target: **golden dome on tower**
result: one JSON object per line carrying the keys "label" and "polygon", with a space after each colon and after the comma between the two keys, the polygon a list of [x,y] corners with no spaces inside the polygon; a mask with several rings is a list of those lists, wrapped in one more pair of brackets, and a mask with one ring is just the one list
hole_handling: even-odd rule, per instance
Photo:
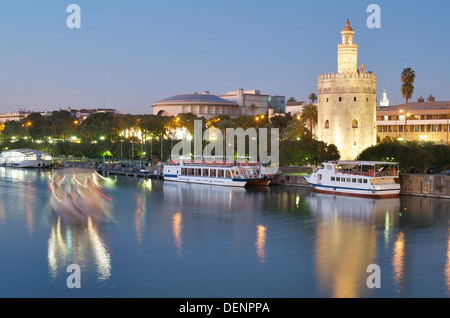
{"label": "golden dome on tower", "polygon": [[347,20],[346,25],[343,29],[342,31],[344,32],[347,31],[352,31],[354,30],[350,27],[350,23],[348,19]]}

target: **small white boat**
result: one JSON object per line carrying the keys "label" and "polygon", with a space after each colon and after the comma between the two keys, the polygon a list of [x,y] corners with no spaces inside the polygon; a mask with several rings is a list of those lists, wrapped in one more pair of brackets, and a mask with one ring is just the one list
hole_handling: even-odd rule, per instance
{"label": "small white boat", "polygon": [[170,181],[216,185],[240,187],[251,186],[266,186],[271,182],[272,178],[266,175],[261,172],[262,164],[248,157],[246,160],[234,161],[221,157],[172,156],[164,166],[163,174],[164,180]]}
{"label": "small white boat", "polygon": [[396,182],[398,175],[398,163],[394,162],[368,161],[329,161],[323,163],[321,167],[315,170],[310,176],[305,178],[309,185],[313,188],[315,192],[339,195],[359,196],[376,198],[397,197],[400,193],[400,184]]}
{"label": "small white boat", "polygon": [[52,156],[47,153],[43,151],[30,149],[16,149],[12,150],[8,150],[1,152],[0,157],[0,166],[10,167],[27,168],[43,168],[51,166],[53,162]]}

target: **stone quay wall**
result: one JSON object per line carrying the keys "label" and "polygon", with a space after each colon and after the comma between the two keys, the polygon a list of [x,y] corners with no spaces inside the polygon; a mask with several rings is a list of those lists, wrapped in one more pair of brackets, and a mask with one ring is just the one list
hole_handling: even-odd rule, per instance
{"label": "stone quay wall", "polygon": [[[400,194],[409,195],[427,196],[431,197],[450,198],[450,176],[434,174],[410,174],[404,173],[399,175],[398,180],[401,186],[401,190]],[[295,175],[277,174],[271,184],[272,185],[297,186],[302,187],[309,187],[303,175]]]}

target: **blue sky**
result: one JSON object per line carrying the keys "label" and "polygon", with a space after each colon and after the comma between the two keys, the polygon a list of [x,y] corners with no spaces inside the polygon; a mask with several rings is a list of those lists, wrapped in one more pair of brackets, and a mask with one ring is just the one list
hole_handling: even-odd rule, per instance
{"label": "blue sky", "polygon": [[[305,0],[231,0],[225,1],[183,0],[156,1],[146,0],[117,1],[95,0],[0,0],[0,113],[22,109],[37,111],[64,108],[100,108],[104,106],[117,109],[123,113],[140,114],[151,113],[151,103],[173,95],[208,90],[213,94],[223,94],[238,88],[257,89],[266,94],[291,96],[304,101],[311,92],[317,93],[317,75],[337,71],[337,45],[340,41],[340,33],[348,17],[355,32],[354,40],[358,45],[358,64],[376,73],[378,99],[385,88],[392,104],[402,103],[400,74],[404,67],[412,67],[417,72],[413,100],[432,94],[438,100],[450,100],[449,78],[450,68],[450,2],[434,0],[423,1]],[[67,7],[72,2],[81,7],[81,29],[70,29],[66,27]],[[366,24],[367,16],[366,8],[373,2],[381,7],[381,29],[369,29]]]}

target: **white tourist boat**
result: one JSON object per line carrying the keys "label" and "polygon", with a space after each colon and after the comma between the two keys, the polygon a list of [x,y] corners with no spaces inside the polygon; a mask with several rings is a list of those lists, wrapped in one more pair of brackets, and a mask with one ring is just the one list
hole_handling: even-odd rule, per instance
{"label": "white tourist boat", "polygon": [[394,162],[370,161],[329,161],[323,163],[321,167],[315,170],[310,176],[305,178],[309,185],[313,188],[315,192],[342,195],[369,197],[375,198],[396,197],[400,194],[400,184],[395,181],[398,179],[398,163]]}
{"label": "white tourist boat", "polygon": [[30,149],[15,149],[13,150],[8,150],[0,152],[0,166],[10,167],[27,168],[43,168],[51,166],[53,162],[52,156],[47,153],[43,151]]}
{"label": "white tourist boat", "polygon": [[261,172],[262,164],[252,160],[252,158],[245,158],[241,157],[238,159],[247,159],[245,160],[232,161],[223,157],[171,156],[169,160],[164,166],[163,174],[164,180],[180,182],[241,187],[250,186],[267,186],[273,179],[271,175],[266,175]]}

